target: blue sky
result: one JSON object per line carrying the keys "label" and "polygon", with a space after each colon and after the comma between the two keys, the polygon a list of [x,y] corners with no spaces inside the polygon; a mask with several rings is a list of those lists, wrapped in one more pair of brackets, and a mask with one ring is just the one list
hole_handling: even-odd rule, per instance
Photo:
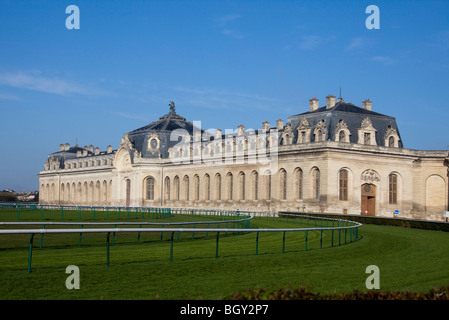
{"label": "blue sky", "polygon": [[[201,121],[203,128],[236,129],[241,123],[247,128],[259,129],[264,120],[274,124],[277,119],[307,111],[309,98],[318,97],[322,106],[328,93],[338,96],[340,86],[344,100],[360,105],[367,98],[373,101],[373,110],[396,117],[404,147],[413,149],[447,150],[449,142],[448,126],[449,76],[449,1],[361,1],[297,1],[151,1],[14,0],[0,2],[0,110],[2,117],[0,129],[0,189],[33,190],[38,188],[38,175],[48,154],[57,151],[60,143],[93,145],[104,151],[109,143],[116,149],[124,133],[152,122],[169,111],[168,102],[174,99],[177,112],[191,121]],[[80,11],[80,30],[66,29],[66,6],[76,4]],[[367,30],[365,8],[373,4],[380,8],[380,29]]]}

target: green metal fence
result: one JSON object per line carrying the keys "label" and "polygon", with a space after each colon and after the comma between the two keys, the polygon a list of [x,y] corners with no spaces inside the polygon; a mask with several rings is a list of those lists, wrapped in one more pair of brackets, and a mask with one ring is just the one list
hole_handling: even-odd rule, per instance
{"label": "green metal fence", "polygon": [[[109,267],[110,246],[114,244],[115,233],[137,233],[137,242],[139,243],[141,233],[161,233],[161,242],[164,234],[170,234],[170,261],[173,261],[173,248],[175,236],[184,233],[192,233],[192,240],[196,233],[205,233],[207,238],[210,232],[216,236],[215,258],[219,258],[219,244],[220,234],[255,233],[255,254],[258,255],[259,247],[259,234],[267,232],[277,232],[282,234],[282,253],[285,253],[285,243],[288,232],[304,232],[304,250],[308,252],[309,238],[309,232],[320,232],[320,248],[323,248],[323,232],[331,232],[330,247],[338,246],[361,239],[357,230],[362,224],[352,221],[340,219],[291,214],[287,215],[265,212],[245,212],[214,210],[201,210],[177,208],[168,210],[164,213],[175,214],[189,214],[204,217],[212,216],[225,218],[221,220],[170,223],[140,222],[21,222],[0,222],[0,226],[20,226],[22,229],[10,229],[0,230],[0,234],[30,234],[28,265],[28,272],[31,272],[31,263],[34,235],[41,234],[40,248],[42,248],[44,234],[80,233],[78,245],[81,246],[82,235],[88,233],[106,233],[106,262]],[[307,228],[257,229],[250,228],[250,221],[256,214],[259,219],[273,219],[295,223],[305,224]],[[76,229],[66,229],[62,228],[54,229],[44,227],[53,226],[80,226]],[[24,226],[37,226],[41,229],[23,229]],[[130,228],[117,228],[125,225],[134,227]],[[218,226],[210,228],[210,224]],[[189,228],[183,228],[188,225],[193,226]],[[83,228],[88,226],[96,228]],[[197,227],[197,225],[204,226],[208,227]],[[63,208],[56,208],[59,209],[63,212]],[[112,233],[112,243],[110,238]]]}

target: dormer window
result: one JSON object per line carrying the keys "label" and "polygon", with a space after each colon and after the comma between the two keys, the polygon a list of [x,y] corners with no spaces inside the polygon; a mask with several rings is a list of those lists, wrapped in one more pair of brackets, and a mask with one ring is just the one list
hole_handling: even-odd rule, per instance
{"label": "dormer window", "polygon": [[366,145],[370,145],[370,141],[371,137],[370,133],[365,132],[364,135],[364,144]]}
{"label": "dormer window", "polygon": [[395,140],[393,136],[390,136],[388,141],[388,145],[389,147],[393,147],[395,146],[394,143],[395,145]]}
{"label": "dormer window", "polygon": [[322,132],[323,131],[319,130],[316,132],[316,136],[315,141],[317,142],[321,142],[322,140]]}

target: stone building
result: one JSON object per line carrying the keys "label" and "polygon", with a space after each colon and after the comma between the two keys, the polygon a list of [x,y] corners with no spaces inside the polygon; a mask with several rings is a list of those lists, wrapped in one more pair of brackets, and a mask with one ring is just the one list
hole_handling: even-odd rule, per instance
{"label": "stone building", "polygon": [[49,155],[39,176],[40,202],[44,204],[63,204],[113,206],[151,206],[205,208],[233,208],[243,210],[311,212],[354,214],[391,217],[398,213],[400,217],[436,220],[443,220],[443,213],[448,209],[448,152],[405,149],[395,118],[374,112],[371,100],[364,100],[361,108],[329,94],[324,106],[319,107],[319,99],[312,98],[307,112],[290,116],[285,122],[279,118],[273,126],[264,121],[260,130],[246,130],[242,124],[235,130],[203,130],[199,122],[190,122],[176,113],[174,103],[170,104],[170,112],[145,126],[124,134],[117,151],[110,146],[103,152],[97,148],[61,145],[58,151]]}

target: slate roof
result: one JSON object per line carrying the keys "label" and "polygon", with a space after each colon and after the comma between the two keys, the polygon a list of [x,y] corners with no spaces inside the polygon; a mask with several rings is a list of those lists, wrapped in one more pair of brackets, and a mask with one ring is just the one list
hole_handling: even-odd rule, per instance
{"label": "slate roof", "polygon": [[179,115],[174,111],[170,111],[169,113],[159,118],[160,119],[140,128],[130,131],[129,134],[132,135],[144,132],[161,131],[172,131],[176,129],[183,129],[187,130],[191,134],[192,134],[194,126],[183,117]]}
{"label": "slate roof", "polygon": [[312,129],[312,133],[319,121],[323,120],[325,122],[329,140],[335,140],[335,131],[340,120],[345,121],[351,134],[350,139],[351,143],[358,143],[358,129],[360,128],[362,120],[368,117],[371,121],[373,126],[376,130],[376,144],[383,147],[385,144],[384,140],[388,127],[395,129],[400,139],[399,146],[402,149],[403,145],[395,118],[390,116],[365,109],[348,102],[339,99],[333,108],[326,109],[326,106],[321,107],[313,111],[309,111],[299,114],[291,116],[287,119],[287,124],[291,124],[296,139],[297,137],[297,133],[295,129],[299,126],[301,120],[304,116],[308,120],[309,124]]}
{"label": "slate roof", "polygon": [[[179,140],[173,141],[171,135],[173,131],[178,129],[187,131],[192,137],[195,130],[205,132],[199,128],[195,127],[194,124],[188,121],[183,117],[175,112],[174,103],[170,107],[170,112],[163,116],[158,120],[140,128],[128,132],[130,140],[133,142],[135,148],[141,153],[143,158],[160,158],[158,157],[166,158],[169,156],[168,151],[169,148],[177,144]],[[148,144],[153,134],[157,134],[160,141],[160,148],[155,152],[148,149]]]}

